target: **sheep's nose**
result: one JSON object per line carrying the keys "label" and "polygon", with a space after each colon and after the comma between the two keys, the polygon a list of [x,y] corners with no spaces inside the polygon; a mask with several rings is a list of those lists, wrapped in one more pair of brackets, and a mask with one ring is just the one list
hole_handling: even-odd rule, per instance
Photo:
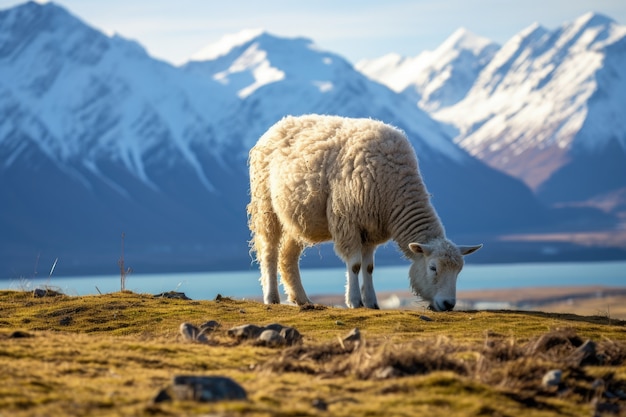
{"label": "sheep's nose", "polygon": [[443,300],[436,300],[431,304],[429,305],[429,309],[436,311],[448,311],[452,310],[455,306],[456,302],[456,299],[445,299]]}
{"label": "sheep's nose", "polygon": [[456,300],[454,299],[445,299],[447,300],[443,300],[442,305],[443,303],[442,310],[444,311],[448,311],[453,310],[454,306],[455,308]]}

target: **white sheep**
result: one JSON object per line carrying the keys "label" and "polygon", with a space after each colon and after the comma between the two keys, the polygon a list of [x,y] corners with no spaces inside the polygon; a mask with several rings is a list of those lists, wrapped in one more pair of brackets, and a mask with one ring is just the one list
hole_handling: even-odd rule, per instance
{"label": "white sheep", "polygon": [[[299,305],[310,303],[301,282],[299,267],[300,255],[306,246],[332,240],[337,254],[347,265],[346,305],[352,308],[361,307],[378,308],[372,277],[375,247],[392,238],[412,263],[409,273],[410,284],[414,293],[430,303],[431,308],[438,311],[451,310],[456,302],[456,279],[463,266],[463,256],[478,250],[481,246],[456,246],[447,239],[442,225],[430,202],[430,197],[422,181],[415,152],[404,134],[396,128],[375,120],[316,115],[285,117],[269,129],[249,153],[251,200],[247,208],[252,239],[251,247],[260,265],[261,279],[265,304],[280,303],[277,276],[279,272],[289,300]],[[360,291],[358,274],[362,271],[363,282]]]}

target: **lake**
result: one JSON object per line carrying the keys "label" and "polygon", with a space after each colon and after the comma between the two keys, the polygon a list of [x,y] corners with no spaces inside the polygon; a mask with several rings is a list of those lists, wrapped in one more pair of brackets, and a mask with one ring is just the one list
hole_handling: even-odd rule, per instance
{"label": "lake", "polygon": [[[611,262],[561,263],[534,263],[512,264],[466,265],[459,276],[457,287],[459,291],[469,290],[531,287],[576,286],[597,285],[626,287],[626,261]],[[254,298],[262,296],[258,270],[252,269],[247,271],[227,272],[149,274],[130,274],[126,280],[126,289],[134,292],[155,294],[168,291],[181,291],[192,299],[205,300],[214,299],[217,294],[238,298]],[[29,290],[47,285],[59,289],[69,295],[85,295],[120,291],[120,274],[77,277],[59,277],[27,279],[0,280],[0,289]],[[303,269],[302,274],[303,283],[308,295],[343,294],[345,289],[345,271],[342,267],[330,269]],[[404,291],[408,289],[408,265],[377,267],[374,273],[374,284],[377,292]]]}

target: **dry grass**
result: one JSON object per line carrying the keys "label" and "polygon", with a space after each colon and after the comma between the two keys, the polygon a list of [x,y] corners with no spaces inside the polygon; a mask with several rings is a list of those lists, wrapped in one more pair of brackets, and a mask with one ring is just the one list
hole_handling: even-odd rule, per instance
{"label": "dry grass", "polygon": [[[195,301],[156,298],[127,292],[87,297],[52,296],[35,299],[31,293],[0,291],[0,363],[4,383],[0,385],[0,416],[79,415],[297,415],[378,416],[449,415],[472,416],[486,415],[571,416],[625,415],[626,367],[626,323],[606,318],[534,312],[445,312],[346,310],[320,306],[310,309],[282,305],[270,306],[237,300]],[[248,391],[248,401],[201,404],[188,402],[152,403],[153,397],[178,374],[230,376]],[[294,327],[304,335],[303,345],[273,349],[237,342],[226,335],[227,328],[246,323],[265,324],[275,322]],[[199,324],[212,318],[222,324],[207,344],[187,343],[178,335],[178,327],[182,321]],[[542,387],[541,378],[550,369],[561,369],[564,377],[559,387]],[[358,344],[340,341],[354,327],[360,327],[362,339]],[[590,355],[584,343],[591,339],[596,347]],[[425,314],[433,321],[421,320]]]}

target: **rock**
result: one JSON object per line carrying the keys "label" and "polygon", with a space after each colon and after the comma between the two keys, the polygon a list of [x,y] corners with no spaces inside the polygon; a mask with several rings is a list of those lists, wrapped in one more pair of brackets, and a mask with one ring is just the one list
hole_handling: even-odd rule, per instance
{"label": "rock", "polygon": [[558,386],[561,382],[562,376],[562,371],[558,369],[554,369],[556,370],[551,370],[544,375],[542,379],[542,385],[547,388],[554,387]]}
{"label": "rock", "polygon": [[47,295],[47,291],[45,289],[35,288],[33,292],[33,296],[37,298],[45,297]]}
{"label": "rock", "polygon": [[265,329],[265,328],[252,324],[247,324],[232,328],[228,330],[228,335],[235,338],[240,339],[256,339]]}
{"label": "rock", "polygon": [[429,317],[424,315],[420,315],[419,318],[424,321],[433,321],[433,319]]}
{"label": "rock", "polygon": [[185,322],[180,325],[179,330],[184,339],[190,341],[195,341],[196,337],[199,333],[199,329],[195,326],[193,324],[187,323]]}
{"label": "rock", "polygon": [[276,323],[271,323],[273,324],[266,325],[265,328],[266,329],[270,330],[274,330],[280,333],[286,326]]}
{"label": "rock", "polygon": [[73,322],[73,318],[71,316],[67,316],[59,320],[59,324],[63,326],[68,326]]}
{"label": "rock", "polygon": [[317,398],[312,401],[312,406],[317,409],[321,411],[327,411],[328,408],[328,404],[322,399]]}
{"label": "rock", "polygon": [[25,331],[17,330],[15,331],[13,331],[9,336],[9,338],[29,338],[34,336],[29,333]]}
{"label": "rock", "polygon": [[182,323],[179,329],[181,334],[185,340],[190,341],[196,341],[204,343],[208,341],[205,334],[198,328],[192,324],[188,323]]}
{"label": "rock", "polygon": [[217,321],[213,320],[210,320],[200,325],[200,330],[205,333],[215,331],[218,327],[219,329],[220,325]]}
{"label": "rock", "polygon": [[283,327],[280,331],[280,336],[282,336],[285,340],[286,344],[291,346],[292,345],[299,343],[302,341],[302,335],[295,328],[289,327]]}
{"label": "rock", "polygon": [[285,338],[282,337],[278,331],[270,329],[265,330],[258,336],[257,341],[258,343],[263,345],[272,347],[274,346],[278,346],[282,345],[286,343]]}
{"label": "rock", "polygon": [[155,298],[163,298],[174,299],[191,300],[191,298],[187,297],[184,292],[168,291],[170,292],[165,292],[157,294],[154,295]]}
{"label": "rock", "polygon": [[174,377],[172,385],[160,391],[153,401],[156,403],[173,400],[186,401],[211,402],[231,400],[245,400],[247,397],[246,391],[238,384],[228,377],[214,376],[207,377],[201,376],[194,376],[180,375]]}
{"label": "rock", "polygon": [[254,340],[259,344],[268,346],[291,345],[301,342],[302,338],[301,334],[296,329],[276,323],[273,323],[263,327],[252,324],[248,324],[235,327],[228,330],[228,335],[243,340]]}

